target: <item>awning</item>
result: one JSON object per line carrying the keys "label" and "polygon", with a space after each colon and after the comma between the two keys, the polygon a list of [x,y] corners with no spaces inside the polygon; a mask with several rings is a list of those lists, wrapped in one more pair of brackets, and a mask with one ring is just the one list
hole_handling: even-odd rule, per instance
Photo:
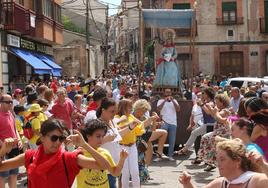
{"label": "awning", "polygon": [[191,28],[192,19],[194,14],[194,10],[190,9],[183,10],[165,9],[143,9],[142,12],[145,26],[149,27],[162,28],[184,28],[186,29]]}
{"label": "awning", "polygon": [[57,64],[55,62],[53,58],[54,57],[52,57],[48,55],[37,53],[33,54],[38,58],[42,60],[44,62],[50,67],[52,68],[52,72],[53,76],[58,77],[60,77],[61,76],[62,68]]}
{"label": "awning", "polygon": [[11,51],[16,55],[25,61],[30,65],[31,65],[34,70],[34,73],[39,74],[50,74],[52,73],[52,69],[46,64],[41,60],[32,54],[34,53],[26,50],[15,48],[11,48]]}

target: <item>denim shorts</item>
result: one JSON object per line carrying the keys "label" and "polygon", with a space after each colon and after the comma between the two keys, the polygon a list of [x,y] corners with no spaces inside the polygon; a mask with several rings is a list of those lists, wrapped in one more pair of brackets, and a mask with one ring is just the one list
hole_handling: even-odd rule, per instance
{"label": "denim shorts", "polygon": [[[19,169],[18,168],[14,168],[16,169],[12,169],[7,171],[0,172],[0,177],[4,177],[2,178],[9,177],[11,175],[17,175],[19,173]],[[9,159],[13,158],[18,155],[20,154],[20,152],[18,148],[15,148],[11,150],[11,152],[6,155],[4,159]]]}

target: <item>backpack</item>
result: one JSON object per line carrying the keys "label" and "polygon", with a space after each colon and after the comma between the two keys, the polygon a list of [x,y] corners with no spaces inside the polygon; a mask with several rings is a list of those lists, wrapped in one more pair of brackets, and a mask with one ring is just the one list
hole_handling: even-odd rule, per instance
{"label": "backpack", "polygon": [[36,118],[35,116],[34,118],[28,119],[24,125],[23,128],[23,132],[24,136],[28,139],[31,139],[33,136],[34,135],[32,127],[32,120]]}

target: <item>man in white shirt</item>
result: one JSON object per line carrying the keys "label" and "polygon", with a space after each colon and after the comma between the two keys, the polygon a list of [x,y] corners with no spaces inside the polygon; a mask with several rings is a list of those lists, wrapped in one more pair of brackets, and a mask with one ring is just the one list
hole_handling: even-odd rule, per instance
{"label": "man in white shirt", "polygon": [[113,93],[113,99],[117,102],[115,103],[119,103],[121,96],[121,91],[122,83],[118,83],[118,87],[115,89],[114,89],[112,93]]}
{"label": "man in white shirt", "polygon": [[176,139],[177,119],[177,112],[181,111],[180,110],[180,107],[178,103],[174,98],[173,100],[171,89],[165,89],[164,96],[164,98],[159,100],[157,103],[157,109],[160,113],[160,115],[164,123],[161,128],[166,130],[168,133],[169,146],[168,153],[169,159],[170,161],[174,161],[173,157],[174,148]]}
{"label": "man in white shirt", "polygon": [[243,97],[240,93],[240,92],[239,88],[235,87],[234,86],[231,90],[231,95],[230,104],[234,112],[237,112],[239,107],[240,101]]}

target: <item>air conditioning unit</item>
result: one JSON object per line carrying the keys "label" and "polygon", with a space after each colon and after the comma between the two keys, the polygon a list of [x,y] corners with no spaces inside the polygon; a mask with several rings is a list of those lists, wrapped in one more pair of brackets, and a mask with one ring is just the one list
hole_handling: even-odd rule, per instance
{"label": "air conditioning unit", "polygon": [[227,29],[227,34],[226,32],[227,37],[227,41],[234,41],[235,39],[235,33],[234,29]]}

